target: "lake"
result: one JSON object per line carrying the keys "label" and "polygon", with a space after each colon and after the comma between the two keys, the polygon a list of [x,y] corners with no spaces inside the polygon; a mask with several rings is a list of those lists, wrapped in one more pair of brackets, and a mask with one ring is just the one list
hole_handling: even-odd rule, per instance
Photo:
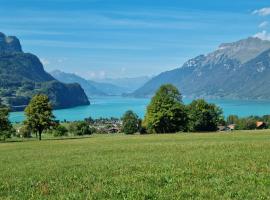
{"label": "lake", "polygon": [[[138,116],[142,118],[144,116],[147,104],[151,101],[147,98],[140,98],[118,97],[102,97],[90,99],[91,105],[87,106],[83,106],[72,108],[67,109],[55,110],[54,113],[57,119],[62,121],[65,120],[71,121],[78,120],[82,120],[88,117],[96,118],[105,117],[103,118],[115,117],[120,118],[126,110],[132,110],[138,114]],[[209,100],[209,102],[214,103],[220,106],[223,109],[225,117],[231,114],[235,114],[239,116],[260,115],[270,114],[270,101],[242,100]],[[21,122],[24,118],[23,112],[12,112],[10,115],[10,120],[13,122]],[[189,99],[184,99],[184,103],[189,103],[192,101]]]}

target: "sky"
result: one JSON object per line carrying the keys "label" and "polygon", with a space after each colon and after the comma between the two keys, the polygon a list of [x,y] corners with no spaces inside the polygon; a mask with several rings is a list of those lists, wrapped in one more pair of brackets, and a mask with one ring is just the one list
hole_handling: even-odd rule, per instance
{"label": "sky", "polygon": [[39,57],[47,71],[58,70],[74,73],[88,79],[95,79],[130,77],[147,76],[153,76],[165,71],[180,67],[187,60],[201,54],[206,54],[216,49],[222,43],[235,41],[252,36],[270,40],[270,0],[133,0],[0,0],[0,31],[8,35],[16,35],[20,40],[24,51],[33,53]]}

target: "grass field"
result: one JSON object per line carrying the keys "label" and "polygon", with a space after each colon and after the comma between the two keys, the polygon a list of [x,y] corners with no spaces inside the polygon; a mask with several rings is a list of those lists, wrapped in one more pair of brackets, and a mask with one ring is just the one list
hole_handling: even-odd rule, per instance
{"label": "grass field", "polygon": [[211,133],[199,134],[180,134],[131,136],[117,135],[95,135],[88,138],[76,139],[14,142],[0,144],[0,199],[115,199],[227,199],[270,199],[270,131],[254,131],[250,132],[236,132],[228,134]]}

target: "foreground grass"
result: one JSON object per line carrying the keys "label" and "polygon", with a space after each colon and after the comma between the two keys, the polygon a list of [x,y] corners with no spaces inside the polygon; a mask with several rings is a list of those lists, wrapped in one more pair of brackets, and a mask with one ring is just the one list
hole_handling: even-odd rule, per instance
{"label": "foreground grass", "polygon": [[256,132],[239,132],[231,134],[186,134],[131,136],[116,135],[110,136],[100,136],[96,135],[89,138],[79,139],[18,142],[0,144],[0,199],[138,199],[270,199],[270,132],[264,131]]}

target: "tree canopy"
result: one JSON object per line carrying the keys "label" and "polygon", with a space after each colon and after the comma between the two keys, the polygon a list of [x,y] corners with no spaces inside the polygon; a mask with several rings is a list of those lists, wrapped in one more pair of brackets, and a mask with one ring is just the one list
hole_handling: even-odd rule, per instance
{"label": "tree canopy", "polygon": [[132,111],[130,110],[128,111],[123,115],[122,120],[122,131],[126,134],[133,134],[137,132],[138,132],[139,128],[139,120],[138,116]]}
{"label": "tree canopy", "polygon": [[0,139],[5,140],[5,139],[10,137],[13,130],[13,128],[8,118],[9,114],[9,108],[1,104],[1,100],[0,102]]}
{"label": "tree canopy", "polygon": [[207,103],[205,100],[201,99],[197,99],[199,100],[195,100],[189,105],[188,106],[189,128],[190,131],[216,131],[218,126],[220,122],[224,121],[222,113],[223,113],[221,109],[217,106],[215,104]]}
{"label": "tree canopy", "polygon": [[165,84],[159,88],[154,96],[151,100],[150,104],[148,105],[146,115],[143,123],[146,127],[149,132],[154,133],[174,133],[180,131],[185,131],[187,123],[187,114],[186,109],[182,101],[182,97],[180,93],[176,87],[170,84]]}
{"label": "tree canopy", "polygon": [[27,127],[33,132],[39,135],[39,140],[41,140],[41,135],[44,130],[48,129],[52,126],[54,125],[54,116],[52,110],[52,106],[49,100],[48,96],[41,94],[37,95],[35,95],[31,100],[29,104],[26,108],[25,111],[26,119],[24,122]]}

